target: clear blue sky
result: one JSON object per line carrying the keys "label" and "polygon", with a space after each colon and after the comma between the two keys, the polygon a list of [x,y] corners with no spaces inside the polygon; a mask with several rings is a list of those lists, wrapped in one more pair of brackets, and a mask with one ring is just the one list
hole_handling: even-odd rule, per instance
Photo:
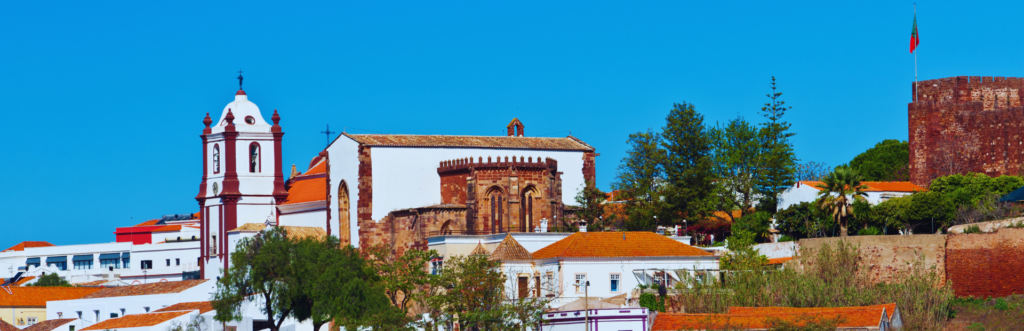
{"label": "clear blue sky", "polygon": [[[795,148],[800,159],[838,165],[885,138],[907,139],[906,103],[910,101],[914,59],[907,51],[913,13],[912,2],[719,2],[449,2],[209,2],[123,3],[10,1],[0,3],[0,105],[4,122],[0,169],[6,176],[0,196],[3,211],[0,249],[28,239],[68,244],[114,241],[114,227],[127,226],[165,214],[194,212],[201,173],[200,138],[204,113],[216,116],[237,90],[236,70],[245,70],[245,89],[267,118],[277,108],[283,118],[285,163],[303,168],[325,144],[324,125],[354,133],[498,135],[513,116],[522,119],[530,136],[576,136],[598,148],[598,186],[607,189],[624,154],[628,133],[661,126],[673,102],[692,102],[711,124],[741,116],[758,123],[771,75],[777,76],[784,98],[793,108],[785,118],[793,124]],[[921,38],[919,63],[921,79],[961,75],[1023,76],[1018,2],[921,1],[918,11]]]}

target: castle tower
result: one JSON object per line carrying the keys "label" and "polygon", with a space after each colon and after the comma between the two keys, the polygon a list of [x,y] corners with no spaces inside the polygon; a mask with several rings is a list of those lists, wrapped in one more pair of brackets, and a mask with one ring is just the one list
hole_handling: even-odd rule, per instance
{"label": "castle tower", "polygon": [[236,93],[234,101],[225,106],[218,121],[213,122],[208,113],[204,121],[206,127],[201,136],[203,143],[203,175],[199,192],[196,198],[200,206],[202,235],[200,259],[201,272],[203,279],[214,279],[222,273],[221,269],[227,269],[229,257],[227,232],[245,223],[276,224],[277,218],[276,205],[287,197],[282,173],[281,140],[283,133],[278,123],[280,118],[275,110],[272,118],[274,125],[267,124],[258,107],[247,98],[247,94],[240,88]]}

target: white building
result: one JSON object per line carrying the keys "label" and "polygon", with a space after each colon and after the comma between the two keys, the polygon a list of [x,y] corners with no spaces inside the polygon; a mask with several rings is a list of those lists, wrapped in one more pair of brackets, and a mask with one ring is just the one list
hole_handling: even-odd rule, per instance
{"label": "white building", "polygon": [[542,315],[542,321],[539,328],[543,331],[578,331],[601,330],[630,331],[649,331],[652,324],[652,315],[647,308],[604,308],[602,309],[589,309],[589,315],[587,310],[565,310],[546,312]]}
{"label": "white building", "polygon": [[[880,203],[892,198],[910,195],[916,192],[922,192],[927,190],[910,182],[861,182],[868,187],[863,192],[867,193],[866,201],[873,205]],[[779,210],[785,209],[793,205],[803,202],[812,202],[818,199],[820,190],[823,190],[817,186],[824,184],[819,181],[799,181],[791,187],[787,189],[780,195]]]}
{"label": "white building", "polygon": [[[0,274],[7,275],[2,278],[21,277],[38,277],[45,273],[55,273],[74,284],[102,285],[104,283],[118,280],[131,284],[141,284],[164,281],[177,281],[198,270],[199,241],[183,241],[136,245],[131,242],[122,242],[58,246],[43,242],[24,242],[0,253]],[[175,237],[180,232],[174,232]],[[163,232],[168,235],[172,232]]]}
{"label": "white building", "polygon": [[185,281],[162,282],[131,286],[105,288],[79,299],[71,300],[47,301],[47,319],[75,318],[79,320],[75,330],[80,330],[107,320],[125,316],[150,313],[166,307],[185,302],[209,301],[215,289],[215,282],[211,280],[189,280]]}

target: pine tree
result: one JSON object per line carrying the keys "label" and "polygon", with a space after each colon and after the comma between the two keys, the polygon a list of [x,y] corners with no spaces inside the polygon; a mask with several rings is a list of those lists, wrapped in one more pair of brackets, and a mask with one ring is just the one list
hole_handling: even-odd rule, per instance
{"label": "pine tree", "polygon": [[785,102],[780,99],[782,93],[777,91],[776,80],[773,75],[771,85],[772,92],[766,96],[772,99],[761,108],[762,113],[768,120],[761,128],[764,144],[762,155],[763,159],[764,172],[759,178],[757,185],[757,190],[761,197],[758,209],[774,214],[777,210],[778,197],[786,188],[794,183],[796,170],[796,159],[790,138],[796,134],[788,131],[791,125],[782,119],[786,112],[793,107],[785,107]]}
{"label": "pine tree", "polygon": [[682,219],[703,219],[707,211],[707,201],[713,191],[713,163],[711,157],[711,139],[703,122],[703,116],[696,111],[693,105],[685,103],[675,104],[668,116],[662,135],[662,146],[665,151],[665,162],[663,166],[667,184],[666,200],[669,210],[669,218],[660,222],[666,225],[681,223]]}

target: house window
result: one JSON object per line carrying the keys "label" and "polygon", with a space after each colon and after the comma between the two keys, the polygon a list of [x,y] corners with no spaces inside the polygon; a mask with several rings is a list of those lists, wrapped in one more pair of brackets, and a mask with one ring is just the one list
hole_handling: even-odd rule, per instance
{"label": "house window", "polygon": [[249,165],[249,172],[254,173],[260,172],[260,147],[258,143],[254,142],[250,144],[249,153],[250,158]]}
{"label": "house window", "polygon": [[576,287],[576,291],[577,293],[581,293],[585,291],[584,286],[585,288],[586,282],[586,274],[575,274],[575,281],[573,285]]}
{"label": "house window", "polygon": [[535,280],[535,292],[534,296],[536,297],[540,297],[541,295],[541,277],[538,276],[534,278]]}
{"label": "house window", "polygon": [[62,271],[67,270],[66,263],[67,262],[49,262],[47,263],[48,267],[52,267]]}
{"label": "house window", "polygon": [[126,309],[125,308],[121,308],[120,310],[121,312],[121,316],[124,316],[125,314]]}
{"label": "house window", "polygon": [[175,260],[175,264],[176,266],[180,266],[180,258],[176,258]]}
{"label": "house window", "polygon": [[211,236],[211,241],[209,245],[210,247],[211,255],[216,255],[217,253],[217,239],[215,235],[213,236]]}
{"label": "house window", "polygon": [[95,315],[96,319],[96,322],[99,322],[100,320],[100,311],[98,310],[94,310]]}
{"label": "house window", "polygon": [[147,307],[143,307],[146,313],[149,313],[150,311],[150,307],[146,306]]}
{"label": "house window", "polygon": [[102,259],[100,260],[102,269],[109,270],[109,268],[120,269],[120,264],[117,258],[113,259]]}
{"label": "house window", "polygon": [[73,325],[69,326],[69,331],[75,331],[75,327],[76,326]]}
{"label": "house window", "polygon": [[434,275],[441,275],[443,268],[443,260],[441,259],[435,259],[430,262],[431,264],[431,274]]}
{"label": "house window", "polygon": [[610,277],[610,287],[612,292],[617,292],[619,291],[620,279],[620,274],[611,274]]}
{"label": "house window", "polygon": [[215,144],[214,146],[213,153],[213,173],[215,174],[219,174],[220,172],[220,151],[219,144]]}
{"label": "house window", "polygon": [[93,260],[89,260],[87,261],[73,261],[74,266],[74,270],[87,270],[92,269]]}
{"label": "house window", "polygon": [[130,258],[126,257],[123,257],[122,260],[123,268],[128,269],[130,269]]}
{"label": "house window", "polygon": [[116,313],[110,313],[110,318],[117,318],[118,316],[118,314]]}
{"label": "house window", "polygon": [[27,325],[33,325],[37,323],[37,317],[28,317],[27,320]]}
{"label": "house window", "polygon": [[151,269],[153,268],[153,264],[151,260],[144,260],[142,261],[141,262],[141,269],[148,270],[146,269]]}
{"label": "house window", "polygon": [[166,259],[166,266],[170,266],[171,265],[170,263],[170,259]]}

